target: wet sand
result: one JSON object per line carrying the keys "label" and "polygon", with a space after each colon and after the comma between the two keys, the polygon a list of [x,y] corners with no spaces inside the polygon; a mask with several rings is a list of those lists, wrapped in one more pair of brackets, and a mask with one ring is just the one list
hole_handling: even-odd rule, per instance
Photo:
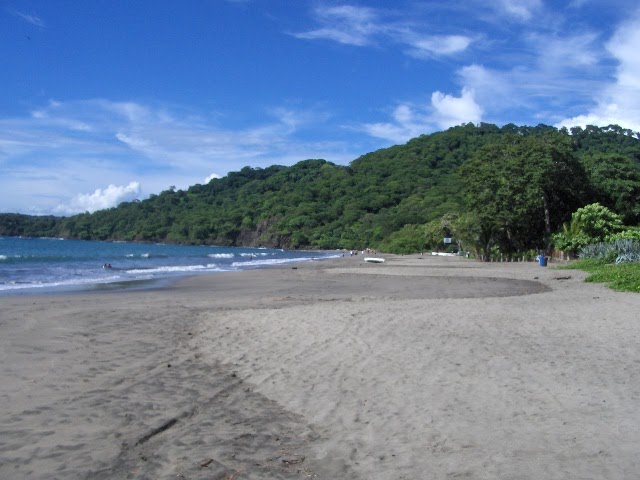
{"label": "wet sand", "polygon": [[459,258],[388,256],[386,264],[365,264],[359,256],[287,267],[189,278],[159,290],[0,298],[0,359],[0,478],[25,479],[176,479],[417,479],[463,478],[484,479],[634,479],[640,469],[640,350],[640,295],[614,292],[601,285],[583,283],[583,272],[551,270],[532,264],[482,264]]}

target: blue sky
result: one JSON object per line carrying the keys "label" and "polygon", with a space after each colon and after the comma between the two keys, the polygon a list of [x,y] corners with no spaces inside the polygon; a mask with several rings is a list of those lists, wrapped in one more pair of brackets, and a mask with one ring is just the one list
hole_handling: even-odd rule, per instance
{"label": "blue sky", "polygon": [[247,166],[290,165],[306,158],[321,158],[344,165],[364,153],[467,122],[566,125],[619,125],[640,132],[640,7],[636,0],[575,1],[512,0],[382,1],[275,0],[0,0],[0,212],[65,215],[113,206],[122,201],[143,198],[171,187],[184,188]]}

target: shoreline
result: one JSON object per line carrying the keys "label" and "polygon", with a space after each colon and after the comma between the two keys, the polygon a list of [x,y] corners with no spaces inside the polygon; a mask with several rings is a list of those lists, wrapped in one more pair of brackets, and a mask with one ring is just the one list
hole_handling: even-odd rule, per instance
{"label": "shoreline", "polygon": [[335,251],[305,250],[291,250],[258,248],[209,246],[183,246],[160,244],[143,244],[126,242],[112,243],[93,241],[37,239],[28,240],[15,237],[0,237],[3,249],[0,258],[0,296],[51,294],[114,289],[139,289],[160,286],[184,276],[223,272],[299,263],[314,259],[339,256]]}
{"label": "shoreline", "polygon": [[[209,276],[241,271],[251,271],[274,268],[287,268],[287,266],[320,261],[329,261],[340,257],[330,257],[326,256],[302,260],[295,259],[273,264],[248,265],[244,268],[195,273],[186,271],[182,273],[146,278],[123,279],[105,282],[80,283],[64,285],[57,284],[45,285],[35,285],[3,290],[0,290],[0,298],[17,296],[60,295],[70,295],[90,293],[98,293],[112,291],[139,291],[169,288],[175,283],[185,278]],[[315,252],[327,255],[333,251],[312,251],[300,250],[309,253]]]}
{"label": "shoreline", "polygon": [[151,290],[2,297],[0,352],[3,358],[0,434],[0,476],[10,478],[297,478],[478,478],[627,478],[640,467],[635,455],[640,439],[638,401],[640,390],[633,365],[640,363],[637,295],[614,292],[601,285],[584,283],[585,272],[548,269],[532,264],[485,264],[458,258],[386,256],[385,264],[365,264],[360,256],[179,279],[170,286]]}

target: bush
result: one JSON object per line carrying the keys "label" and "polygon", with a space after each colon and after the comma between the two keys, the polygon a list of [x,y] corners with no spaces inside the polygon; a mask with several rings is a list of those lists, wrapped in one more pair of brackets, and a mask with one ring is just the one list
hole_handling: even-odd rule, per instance
{"label": "bush", "polygon": [[620,291],[640,292],[640,264],[635,263],[630,264],[612,265],[604,265],[585,280],[588,282],[602,282],[607,283],[610,288]]}
{"label": "bush", "polygon": [[607,283],[609,287],[615,290],[640,293],[640,263],[608,264],[601,260],[590,258],[586,258],[571,263],[561,268],[564,269],[577,269],[592,273],[585,281],[589,282]]}
{"label": "bush", "polygon": [[630,228],[609,236],[607,237],[607,241],[624,240],[631,240],[640,241],[640,227],[633,227],[635,228]]}
{"label": "bush", "polygon": [[601,242],[583,247],[579,253],[580,258],[589,258],[603,261],[606,263],[619,263],[640,262],[640,241],[621,239],[610,242]]}
{"label": "bush", "polygon": [[579,209],[573,213],[570,225],[563,225],[563,231],[555,234],[551,237],[556,248],[563,251],[573,253],[582,251],[590,245],[605,241],[610,237],[617,234],[623,227],[621,216],[601,205],[597,203],[593,203]]}
{"label": "bush", "polygon": [[572,215],[572,223],[576,223],[579,227],[580,231],[597,241],[602,241],[608,236],[616,233],[623,229],[623,225],[621,216],[598,203],[593,203],[579,209]]}
{"label": "bush", "polygon": [[553,243],[556,249],[566,252],[575,253],[586,247],[593,242],[593,239],[581,232],[572,233],[565,227],[564,231],[553,235],[552,238]]}
{"label": "bush", "polygon": [[385,241],[379,243],[378,248],[383,251],[398,254],[408,254],[423,251],[425,245],[424,236],[424,227],[419,225],[405,225],[401,230],[394,232],[385,239]]}

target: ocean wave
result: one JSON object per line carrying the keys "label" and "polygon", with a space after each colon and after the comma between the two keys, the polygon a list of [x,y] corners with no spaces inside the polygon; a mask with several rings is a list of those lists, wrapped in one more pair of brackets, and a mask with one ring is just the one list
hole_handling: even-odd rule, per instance
{"label": "ocean wave", "polygon": [[166,273],[198,272],[207,271],[224,271],[215,264],[208,264],[206,265],[194,265],[172,266],[163,266],[141,269],[140,268],[127,270],[125,272],[129,274],[143,274]]}
{"label": "ocean wave", "polygon": [[235,256],[235,254],[231,253],[218,253],[214,254],[208,254],[207,257],[212,258],[224,258],[228,259],[236,257]]}
{"label": "ocean wave", "polygon": [[29,255],[31,254],[23,255],[18,254],[14,255],[5,255],[0,255],[0,260],[3,261],[14,262],[18,263],[25,262],[56,262],[65,261],[69,260],[69,257],[64,255]]}
{"label": "ocean wave", "polygon": [[46,282],[40,281],[31,281],[17,282],[13,281],[4,283],[0,283],[0,291],[6,291],[11,290],[52,288],[61,287],[68,287],[90,285],[97,284],[110,283],[121,280],[122,280],[122,277],[116,276],[97,278],[93,277],[79,278]]}
{"label": "ocean wave", "polygon": [[299,258],[273,259],[265,259],[249,260],[241,262],[233,262],[230,266],[240,268],[244,267],[257,266],[264,266],[286,264],[294,263],[298,263],[308,261],[315,260],[315,257],[301,257]]}
{"label": "ocean wave", "polygon": [[130,253],[125,255],[126,258],[142,258],[146,259],[153,258],[168,258],[168,255],[164,254],[158,254],[144,253],[138,254]]}

